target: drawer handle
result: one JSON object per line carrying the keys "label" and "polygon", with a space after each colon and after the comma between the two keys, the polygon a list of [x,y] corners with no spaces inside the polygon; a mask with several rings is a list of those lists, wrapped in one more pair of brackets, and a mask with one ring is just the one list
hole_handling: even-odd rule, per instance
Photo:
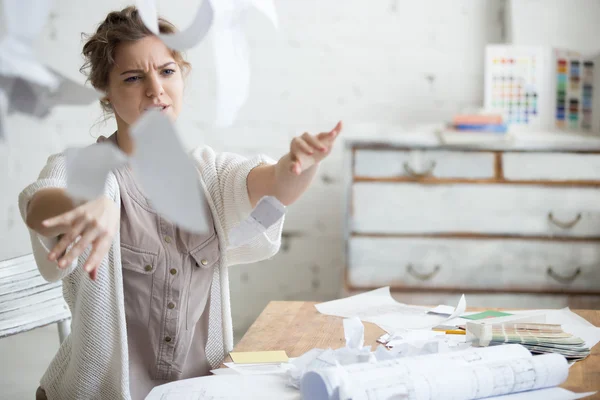
{"label": "drawer handle", "polygon": [[409,176],[417,178],[421,178],[429,176],[431,176],[436,166],[436,162],[432,161],[427,169],[422,172],[417,172],[414,170],[412,168],[408,163],[409,162],[405,162],[403,166],[405,171]]}
{"label": "drawer handle", "polygon": [[581,268],[577,268],[575,272],[570,276],[562,276],[553,271],[553,267],[548,267],[547,271],[547,275],[551,277],[560,283],[567,284],[573,282],[576,278],[581,272]]}
{"label": "drawer handle", "polygon": [[572,221],[566,222],[560,221],[554,218],[553,213],[549,211],[548,216],[548,220],[554,224],[555,225],[563,229],[568,229],[572,228],[580,221],[582,217],[582,213],[578,213],[576,217]]}
{"label": "drawer handle", "polygon": [[408,264],[407,267],[407,272],[414,277],[420,280],[424,281],[432,279],[440,270],[440,266],[438,265],[435,266],[433,271],[429,273],[425,274],[420,273],[414,269],[412,264]]}

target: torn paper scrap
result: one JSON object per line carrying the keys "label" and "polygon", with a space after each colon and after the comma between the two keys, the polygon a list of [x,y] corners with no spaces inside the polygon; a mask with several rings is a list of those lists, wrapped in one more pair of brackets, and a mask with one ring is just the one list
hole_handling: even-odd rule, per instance
{"label": "torn paper scrap", "polygon": [[207,232],[208,228],[206,202],[203,189],[198,172],[193,162],[186,153],[171,122],[168,117],[158,111],[151,110],[145,113],[131,128],[131,134],[135,141],[135,152],[131,159],[132,170],[139,181],[144,192],[158,212],[181,228],[194,233]]}
{"label": "torn paper scrap", "polygon": [[[24,40],[19,37],[13,36],[10,32],[0,40],[0,76],[9,79],[21,78],[30,83],[44,87],[52,91],[56,90],[59,86],[59,82],[56,75],[52,74],[49,69],[38,60],[31,45],[30,40]],[[4,86],[8,82],[3,82]],[[9,3],[14,0],[10,0]]]}
{"label": "torn paper scrap", "polygon": [[218,25],[213,35],[217,85],[216,100],[216,110],[215,125],[219,127],[230,127],[236,118],[238,112],[246,101],[249,93],[250,70],[247,41],[240,24],[236,24],[231,21],[226,22],[222,21],[223,28]]}
{"label": "torn paper scrap", "polygon": [[15,78],[9,78],[3,77],[0,80],[0,90],[3,91],[8,99],[8,105],[6,108],[6,114],[20,113],[32,116],[38,118],[43,118],[47,116],[53,108],[63,105],[85,105],[90,104],[102,97],[99,93],[92,89],[85,87],[58,74],[53,72],[57,79],[58,85],[57,89],[52,90],[19,77]]}
{"label": "torn paper scrap", "polygon": [[249,52],[246,37],[243,31],[243,25],[247,11],[253,7],[266,16],[277,30],[279,24],[273,0],[218,0],[214,1],[204,0],[198,8],[191,24],[185,30],[172,34],[163,34],[159,33],[158,16],[155,0],[137,0],[137,6],[142,20],[148,29],[159,37],[168,47],[178,50],[185,50],[194,47],[204,39],[211,28],[214,42],[214,51],[216,67],[217,91],[216,118],[215,122],[217,126],[224,127],[230,126],[235,119],[239,110],[246,101],[248,96],[250,77]]}
{"label": "torn paper scrap", "polygon": [[392,334],[388,340],[386,344],[387,347],[392,348],[400,344],[404,343],[423,342],[440,336],[445,337],[445,333],[443,332],[436,331],[424,329],[415,329],[413,330],[409,330],[397,331]]}
{"label": "torn paper scrap", "polygon": [[40,35],[45,25],[51,10],[54,4],[54,0],[48,0],[41,2],[37,0],[4,0],[3,4],[5,19],[5,24],[7,36],[12,36],[24,42],[26,45],[31,46],[36,38]]}
{"label": "torn paper scrap", "polygon": [[353,349],[363,348],[364,344],[364,326],[360,319],[356,317],[348,318],[343,320],[344,333],[346,342],[346,347]]}
{"label": "torn paper scrap", "polygon": [[239,111],[248,98],[251,73],[249,59],[249,51],[246,36],[243,30],[244,17],[250,7],[254,7],[268,18],[275,28],[278,29],[278,21],[273,0],[248,0],[244,1],[228,0],[219,0],[214,2],[215,16],[213,35],[217,85],[217,99],[215,124],[220,127],[227,127],[232,125]]}
{"label": "torn paper scrap", "polygon": [[92,89],[79,84],[42,64],[36,57],[33,47],[33,43],[41,31],[49,15],[53,1],[40,2],[35,0],[4,0],[4,7],[6,34],[0,41],[0,97],[4,99],[0,103],[0,138],[6,136],[4,130],[6,126],[5,120],[7,115],[17,112],[39,118],[45,117],[55,106],[89,104],[101,97],[99,93]]}
{"label": "torn paper scrap", "polygon": [[158,15],[155,2],[157,0],[137,0],[136,4],[141,18],[145,26],[162,40],[166,46],[172,49],[181,51],[189,49],[195,46],[202,41],[207,34],[212,25],[214,13],[211,1],[207,0],[202,0],[200,5],[191,24],[185,29],[176,33],[170,34],[163,34],[159,32]]}
{"label": "torn paper scrap", "polygon": [[229,247],[236,247],[241,246],[251,241],[256,237],[264,233],[273,225],[281,219],[285,214],[286,207],[273,196],[266,196],[261,198],[249,216],[238,225],[231,229],[229,235]]}
{"label": "torn paper scrap", "polygon": [[444,305],[438,305],[438,306],[428,311],[428,313],[443,315],[450,315],[455,311],[455,307]]}
{"label": "torn paper scrap", "polygon": [[389,340],[391,338],[391,334],[387,333],[385,333],[379,337],[376,341],[381,344],[386,344]]}
{"label": "torn paper scrap", "polygon": [[466,304],[465,294],[462,294],[460,300],[459,298],[459,302],[454,311],[444,322],[447,321],[457,318],[464,313],[465,313],[467,305]]}
{"label": "torn paper scrap", "polygon": [[67,176],[67,193],[72,199],[77,201],[84,200],[91,200],[99,197],[103,194],[108,173],[112,170],[121,167],[127,163],[127,159],[126,155],[110,143],[101,143],[83,148],[70,148],[65,151]]}

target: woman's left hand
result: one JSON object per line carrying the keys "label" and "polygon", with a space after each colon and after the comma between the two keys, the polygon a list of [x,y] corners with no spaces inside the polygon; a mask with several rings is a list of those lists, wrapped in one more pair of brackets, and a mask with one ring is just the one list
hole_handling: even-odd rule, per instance
{"label": "woman's left hand", "polygon": [[314,135],[307,133],[293,139],[290,146],[291,165],[289,167],[290,172],[298,175],[317,164],[330,154],[336,139],[339,135],[342,129],[342,122],[340,121],[330,132],[324,132]]}

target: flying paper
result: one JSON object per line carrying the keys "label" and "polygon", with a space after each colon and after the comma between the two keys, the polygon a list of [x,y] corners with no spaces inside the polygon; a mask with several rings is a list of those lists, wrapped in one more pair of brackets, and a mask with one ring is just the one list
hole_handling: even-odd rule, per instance
{"label": "flying paper", "polygon": [[155,0],[137,0],[137,7],[143,22],[149,30],[155,34],[169,47],[176,50],[184,50],[192,48],[202,41],[212,26],[213,34],[217,84],[216,125],[222,127],[230,126],[235,119],[239,110],[248,98],[250,75],[248,44],[243,29],[244,15],[253,7],[266,16],[277,30],[279,25],[273,0],[221,0],[215,1],[203,0],[190,26],[180,32],[173,34],[160,34],[158,26],[158,15]]}
{"label": "flying paper", "polygon": [[189,27],[182,31],[172,34],[161,34],[159,31],[158,16],[155,4],[155,0],[137,0],[137,7],[141,18],[146,27],[153,33],[159,37],[169,48],[181,51],[189,49],[195,46],[203,40],[212,25],[214,12],[210,0],[203,0],[197,11],[194,19]]}
{"label": "flying paper", "polygon": [[243,15],[253,6],[266,16],[277,30],[278,22],[273,0],[220,0],[215,2],[215,25],[213,34],[216,69],[217,87],[216,126],[226,127],[232,124],[241,108],[248,98],[250,77],[249,57],[248,44],[242,27]]}
{"label": "flying paper", "polygon": [[136,140],[136,150],[130,158],[110,143],[103,143],[79,149],[70,149],[66,150],[67,166],[67,194],[76,199],[90,200],[102,195],[108,172],[113,169],[122,167],[129,161],[132,171],[139,181],[144,193],[158,212],[180,227],[190,232],[199,233],[208,231],[203,189],[196,169],[179,140],[173,124],[160,112],[151,110],[145,113],[131,128],[131,134]]}
{"label": "flying paper", "polygon": [[57,105],[70,105],[89,104],[102,96],[94,90],[83,86],[67,78],[41,63],[34,53],[33,44],[35,39],[40,33],[47,19],[52,5],[53,1],[17,0],[4,0],[5,21],[8,32],[0,42],[0,141],[5,135],[6,124],[5,119],[8,114],[18,112],[40,118],[45,117]]}
{"label": "flying paper", "polygon": [[67,193],[74,199],[78,199],[89,200],[97,198],[103,194],[107,175],[110,170],[123,166],[127,163],[127,156],[110,143],[100,143],[95,145],[80,149],[70,148],[65,151],[67,176]]}

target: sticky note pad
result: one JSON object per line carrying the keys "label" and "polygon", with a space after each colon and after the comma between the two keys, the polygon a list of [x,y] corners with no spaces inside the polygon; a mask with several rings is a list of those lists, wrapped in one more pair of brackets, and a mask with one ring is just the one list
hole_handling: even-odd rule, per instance
{"label": "sticky note pad", "polygon": [[233,361],[237,364],[243,364],[266,363],[279,363],[288,362],[288,357],[285,351],[258,351],[256,352],[231,352],[230,355]]}
{"label": "sticky note pad", "polygon": [[499,317],[508,316],[513,315],[508,313],[497,311],[492,310],[489,310],[475,314],[465,316],[461,316],[461,318],[472,320],[479,320],[483,319]]}

